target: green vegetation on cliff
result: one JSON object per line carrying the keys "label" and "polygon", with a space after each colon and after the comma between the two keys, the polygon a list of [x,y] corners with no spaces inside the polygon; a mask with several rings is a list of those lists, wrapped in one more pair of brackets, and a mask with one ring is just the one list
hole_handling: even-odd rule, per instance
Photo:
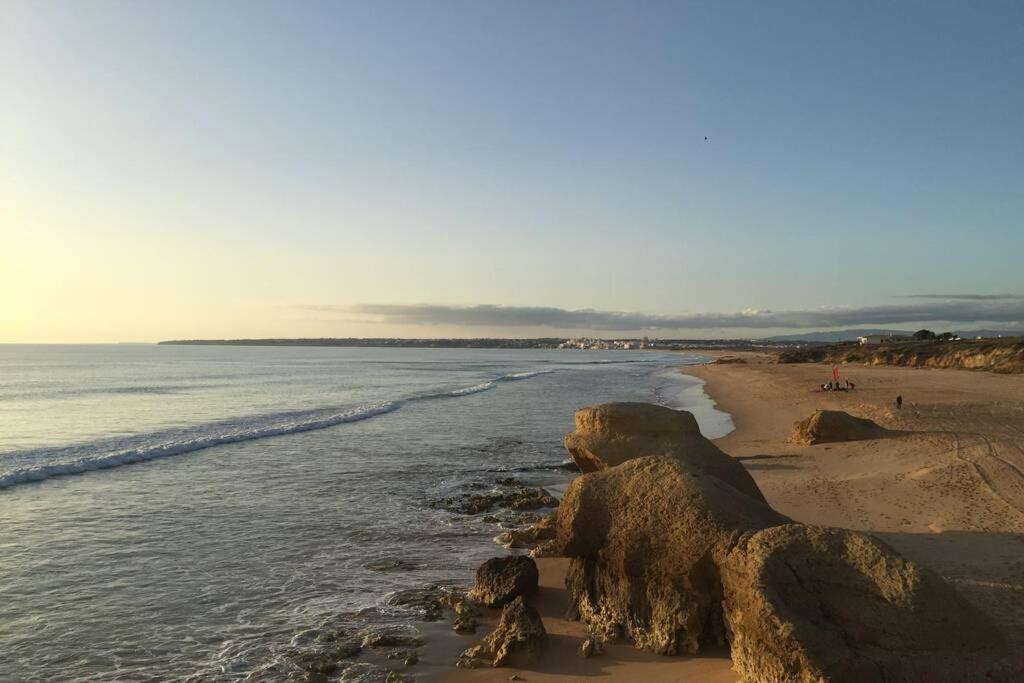
{"label": "green vegetation on cliff", "polygon": [[889,365],[936,368],[976,369],[1002,373],[1024,373],[1024,337],[1012,338],[950,341],[930,340],[867,346],[851,343],[814,346],[782,351],[777,359],[781,363],[803,363],[816,362],[839,363],[859,363],[873,365]]}

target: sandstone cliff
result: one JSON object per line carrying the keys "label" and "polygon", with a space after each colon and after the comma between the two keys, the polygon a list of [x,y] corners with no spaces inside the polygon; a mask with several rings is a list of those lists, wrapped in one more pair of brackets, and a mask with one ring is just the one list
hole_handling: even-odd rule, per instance
{"label": "sandstone cliff", "polygon": [[870,347],[847,343],[788,350],[780,353],[778,359],[779,363],[800,363],[813,362],[836,363],[859,363],[873,365],[890,365],[935,368],[973,369],[1004,373],[1024,373],[1024,338],[1018,338],[952,341],[928,341],[890,344]]}

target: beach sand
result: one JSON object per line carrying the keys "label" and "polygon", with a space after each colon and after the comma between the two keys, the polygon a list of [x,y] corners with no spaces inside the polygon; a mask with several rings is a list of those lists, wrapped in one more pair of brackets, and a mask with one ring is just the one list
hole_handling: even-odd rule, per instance
{"label": "beach sand", "polygon": [[[958,370],[931,370],[891,367],[843,366],[840,374],[857,384],[851,392],[822,392],[819,385],[831,379],[831,366],[818,364],[778,365],[767,355],[729,353],[747,362],[688,367],[684,371],[705,381],[707,394],[734,418],[735,431],[715,442],[744,463],[773,507],[800,522],[851,528],[873,533],[910,558],[934,569],[993,619],[1016,651],[1024,650],[1024,377]],[[693,658],[656,656],[616,643],[600,656],[585,660],[575,653],[585,634],[581,624],[565,620],[564,558],[538,560],[542,590],[533,601],[552,639],[543,660],[529,670],[513,669],[448,670],[442,678],[453,681],[507,681],[514,675],[525,681],[569,680],[597,676],[610,681],[737,681],[724,651]],[[896,432],[883,439],[802,447],[787,443],[792,424],[817,409],[841,410],[870,419]],[[449,641],[453,662],[459,647],[467,647],[486,631],[482,628],[477,636]],[[895,396],[903,395],[903,409],[895,409]]]}

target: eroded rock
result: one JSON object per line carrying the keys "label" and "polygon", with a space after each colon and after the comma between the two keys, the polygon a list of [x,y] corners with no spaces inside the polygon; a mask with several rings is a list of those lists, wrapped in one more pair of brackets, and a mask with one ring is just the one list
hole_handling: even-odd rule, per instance
{"label": "eroded rock", "polygon": [[734,664],[745,682],[800,683],[875,681],[1021,681],[1019,663],[1011,659],[1002,636],[987,618],[934,573],[907,560],[874,537],[855,531],[797,524],[723,480],[695,468],[683,458],[656,456],[636,459],[580,477],[569,486],[558,515],[558,543],[570,561],[566,583],[573,611],[601,641],[625,635],[638,647],[663,654],[696,653],[707,645],[730,644]]}
{"label": "eroded rock", "polygon": [[545,541],[535,547],[529,552],[529,556],[533,558],[558,557],[562,555],[562,550],[556,538],[551,540]]}
{"label": "eroded rock", "polygon": [[490,512],[495,508],[502,507],[517,511],[526,511],[558,507],[559,501],[542,487],[529,487],[514,479],[510,478],[497,483],[504,489],[477,493],[468,493],[448,497],[434,502],[430,505],[459,513],[471,515]]}
{"label": "eroded rock", "polygon": [[499,607],[512,602],[515,598],[534,594],[538,589],[539,574],[534,560],[530,557],[511,555],[489,559],[478,568],[474,587],[468,594],[470,598],[490,607]]}
{"label": "eroded rock", "polygon": [[731,650],[734,667],[746,681],[931,681],[1012,680],[1002,636],[989,620],[935,573],[900,556],[892,548],[867,534],[843,529],[791,524],[769,528],[741,539],[721,565],[726,620],[732,633]]}
{"label": "eroded rock", "polygon": [[494,541],[507,548],[530,548],[544,541],[555,539],[555,515],[550,516],[539,518],[536,522],[524,528],[518,529],[510,529],[501,533]]}
{"label": "eroded rock", "polygon": [[416,629],[410,626],[389,625],[389,626],[370,627],[362,632],[362,648],[375,647],[418,647],[423,645],[423,641]]}
{"label": "eroded rock", "polygon": [[565,446],[582,472],[593,472],[617,466],[633,459],[650,456],[666,456],[681,460],[693,472],[703,472],[723,480],[742,492],[763,501],[763,495],[746,469],[737,461],[722,451],[701,434],[695,418],[691,413],[651,404],[622,402],[604,404],[579,410],[575,415],[575,431],[565,437]]}
{"label": "eroded rock", "polygon": [[558,515],[558,542],[564,555],[571,558],[566,580],[571,606],[592,631],[609,640],[621,633],[641,648],[662,654],[697,653],[704,642],[724,643],[724,629],[720,618],[722,593],[716,562],[743,534],[790,521],[763,502],[714,477],[689,471],[683,461],[670,457],[645,457],[577,478],[569,486]]}
{"label": "eroded rock", "polygon": [[546,644],[547,635],[540,615],[519,596],[504,607],[497,627],[479,644],[464,651],[457,662],[458,667],[475,668],[481,666],[529,666],[539,659]]}

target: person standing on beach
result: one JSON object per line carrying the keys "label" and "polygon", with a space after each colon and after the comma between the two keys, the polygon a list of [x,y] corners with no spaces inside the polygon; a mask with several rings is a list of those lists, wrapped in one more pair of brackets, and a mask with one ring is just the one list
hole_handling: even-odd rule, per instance
{"label": "person standing on beach", "polygon": [[897,409],[901,409],[902,407],[903,400],[901,395],[896,396],[896,405]]}

